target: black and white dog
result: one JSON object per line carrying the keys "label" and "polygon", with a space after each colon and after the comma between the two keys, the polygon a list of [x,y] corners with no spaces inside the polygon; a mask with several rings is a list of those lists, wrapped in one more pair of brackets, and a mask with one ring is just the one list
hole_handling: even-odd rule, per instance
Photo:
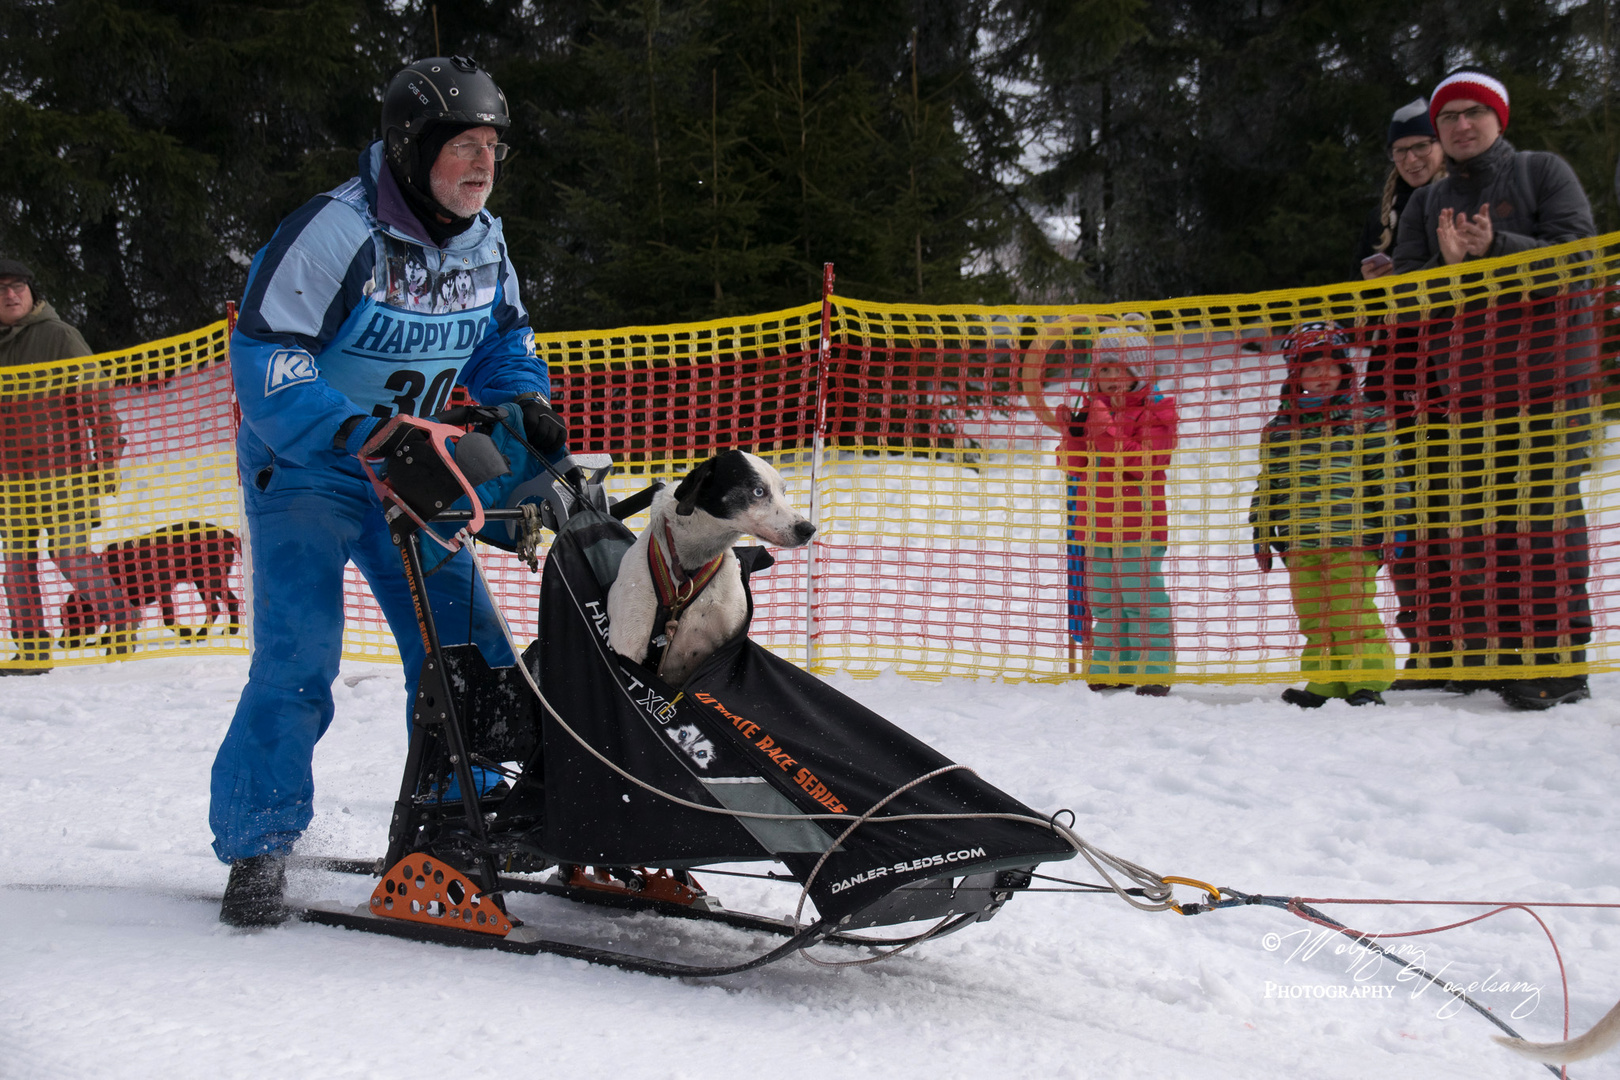
{"label": "black and white dog", "polygon": [[609,645],[618,653],[638,663],[646,662],[652,649],[663,648],[657,672],[671,685],[680,686],[708,656],[742,629],[748,611],[740,566],[730,547],[745,534],[784,548],[806,545],[816,527],[786,503],[781,475],[760,457],[730,449],[702,462],[673,491],[663,490],[654,497],[649,524],[623,558],[608,597]]}

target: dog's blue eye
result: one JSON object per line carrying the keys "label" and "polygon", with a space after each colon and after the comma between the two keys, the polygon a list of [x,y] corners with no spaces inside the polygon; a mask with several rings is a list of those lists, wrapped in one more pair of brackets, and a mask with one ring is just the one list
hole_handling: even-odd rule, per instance
{"label": "dog's blue eye", "polygon": [[753,497],[757,499],[763,499],[766,495],[765,489],[761,487],[755,487],[752,492]]}

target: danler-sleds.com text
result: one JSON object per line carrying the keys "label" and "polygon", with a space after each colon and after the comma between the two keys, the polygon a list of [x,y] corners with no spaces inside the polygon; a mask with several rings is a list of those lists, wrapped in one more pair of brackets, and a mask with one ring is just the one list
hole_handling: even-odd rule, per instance
{"label": "danler-sleds.com text", "polygon": [[872,869],[852,876],[834,884],[830,891],[835,894],[853,886],[894,874],[898,875],[959,862],[979,860],[988,857],[984,848],[971,848],[940,855],[934,855]]}

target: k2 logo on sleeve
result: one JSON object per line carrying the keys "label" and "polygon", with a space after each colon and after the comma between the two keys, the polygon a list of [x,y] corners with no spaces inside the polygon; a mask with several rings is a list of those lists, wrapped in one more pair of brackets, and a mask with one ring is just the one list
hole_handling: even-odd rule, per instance
{"label": "k2 logo on sleeve", "polygon": [[303,350],[283,349],[276,351],[269,357],[264,395],[268,397],[289,386],[312,381],[320,375],[311,355]]}

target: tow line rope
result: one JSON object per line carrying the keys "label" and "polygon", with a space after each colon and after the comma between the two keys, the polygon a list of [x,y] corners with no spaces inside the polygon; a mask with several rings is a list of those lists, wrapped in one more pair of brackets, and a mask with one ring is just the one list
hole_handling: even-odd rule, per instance
{"label": "tow line rope", "polygon": [[[1541,928],[1550,943],[1559,968],[1563,1003],[1563,1039],[1569,1040],[1570,1006],[1566,969],[1555,938],[1549,926],[1533,908],[1620,909],[1620,904],[1608,903],[1489,901],[1457,901],[1292,897],[1252,894],[1225,887],[1211,891],[1215,898],[1212,903],[1186,905],[1180,912],[1188,915],[1237,906],[1259,905],[1280,908],[1307,922],[1333,930],[1422,979],[1470,1007],[1513,1039],[1524,1039],[1511,1026],[1460,989],[1377,944],[1380,940],[1415,937],[1442,932],[1479,922],[1507,911],[1520,910],[1531,916]],[[1373,933],[1354,929],[1318,910],[1314,904],[1339,904],[1377,906],[1436,906],[1492,909],[1481,914],[1441,925],[1414,930]],[[1563,1069],[1543,1064],[1555,1076],[1565,1076]]]}
{"label": "tow line rope", "polygon": [[[502,611],[492,605],[497,621],[516,661],[515,666],[544,710],[576,744],[617,775],[637,787],[670,802],[693,810],[733,817],[783,821],[840,821],[849,825],[829,847],[802,884],[793,922],[797,925],[811,887],[828,856],[859,827],[870,821],[893,823],[912,821],[993,819],[1020,822],[1048,829],[1071,845],[1100,874],[1114,893],[1137,909],[1148,911],[1170,910],[1174,907],[1173,890],[1160,876],[1147,869],[1096,847],[1056,819],[1063,810],[1049,818],[1003,813],[956,814],[895,814],[876,816],[878,810],[908,790],[945,772],[958,771],[979,775],[966,765],[952,764],[921,775],[887,794],[856,820],[841,814],[784,814],[736,810],[699,803],[660,789],[627,771],[588,742],[553,707],[528,669]],[[960,917],[950,916],[922,934],[908,940],[896,939],[897,949],[856,963],[885,959],[962,922]],[[471,559],[475,572],[487,590],[487,579],[474,545],[464,530],[459,535]],[[615,686],[632,705],[635,699],[619,677],[612,657],[603,655],[609,671],[614,672]],[[1136,885],[1132,890],[1120,885],[1105,867],[1110,867]],[[565,575],[564,583],[577,610],[582,608]],[[605,643],[593,634],[591,638],[599,653],[605,651]]]}

